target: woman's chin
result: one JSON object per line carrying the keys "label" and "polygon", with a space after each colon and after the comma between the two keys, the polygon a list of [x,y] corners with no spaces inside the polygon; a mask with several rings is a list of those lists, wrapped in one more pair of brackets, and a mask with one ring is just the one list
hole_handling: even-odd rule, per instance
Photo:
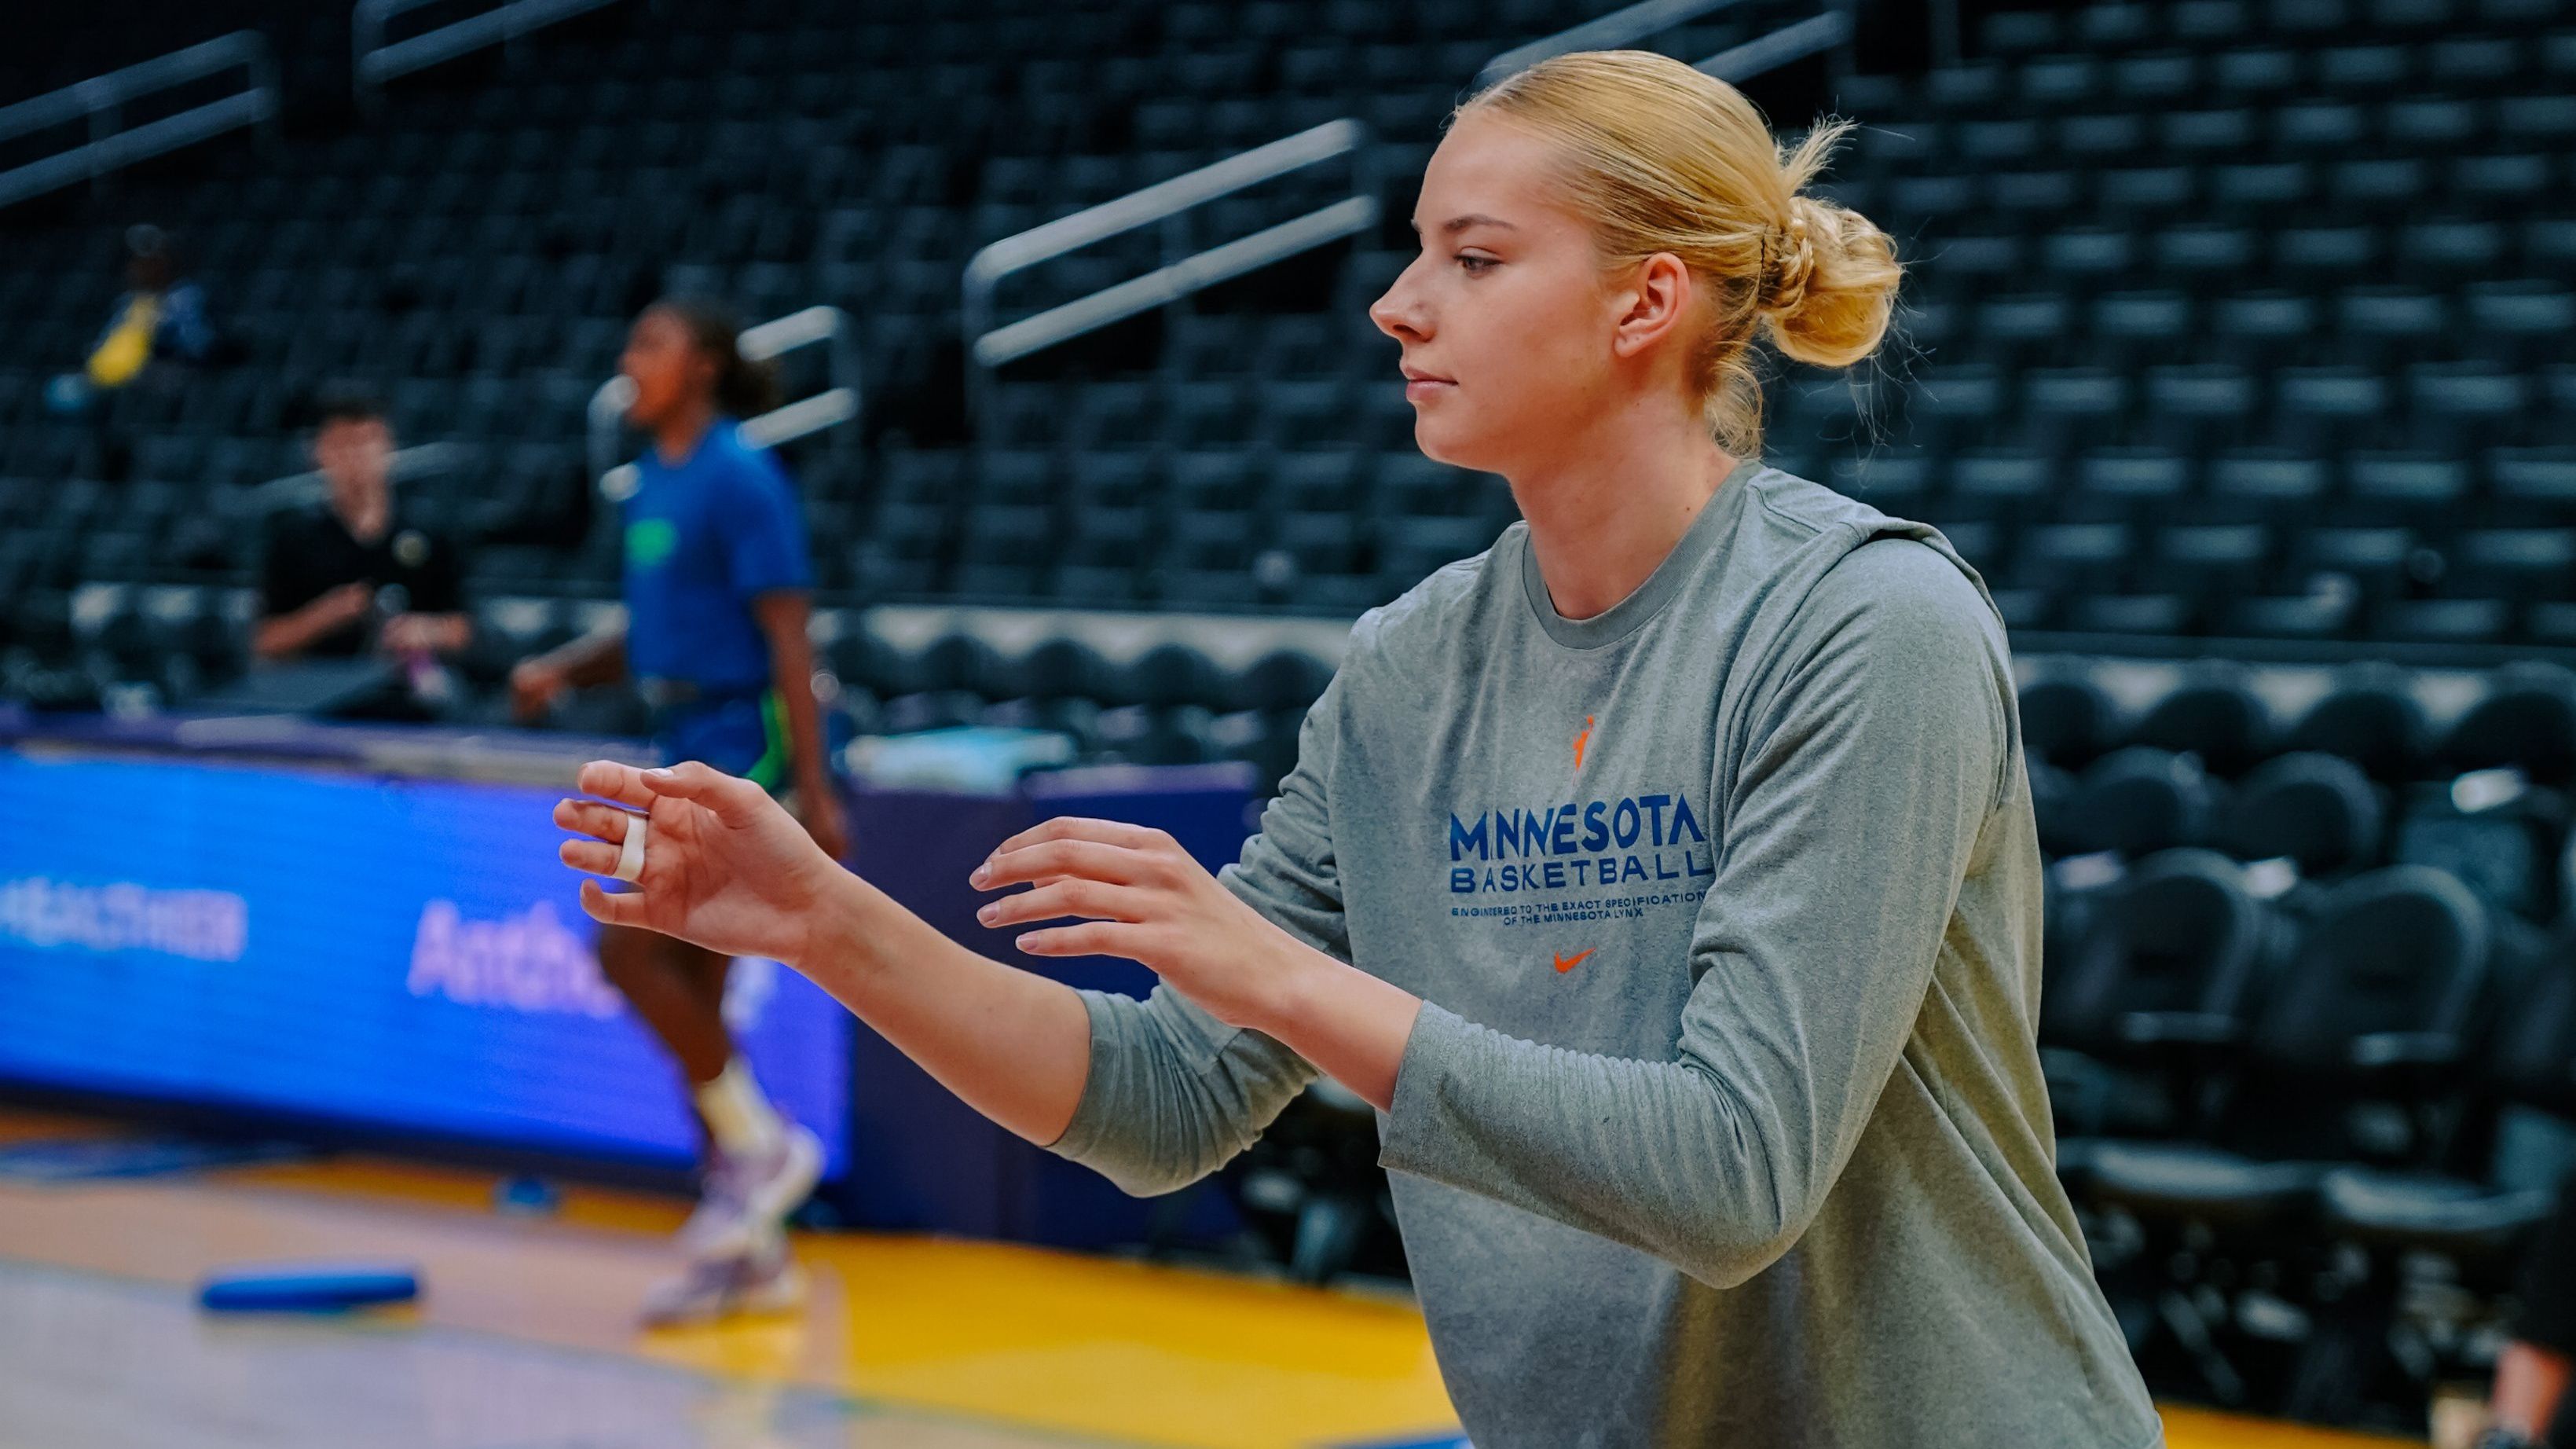
{"label": "woman's chin", "polygon": [[1489,463],[1482,460],[1489,449],[1479,445],[1483,440],[1480,430],[1461,426],[1462,420],[1418,411],[1414,436],[1418,448],[1428,459],[1456,467],[1477,471],[1493,471]]}

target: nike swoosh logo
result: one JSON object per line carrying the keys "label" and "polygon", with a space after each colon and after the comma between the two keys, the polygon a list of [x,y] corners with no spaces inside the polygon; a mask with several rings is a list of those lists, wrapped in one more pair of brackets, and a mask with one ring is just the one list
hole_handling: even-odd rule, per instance
{"label": "nike swoosh logo", "polygon": [[1594,953],[1599,948],[1589,948],[1570,957],[1554,955],[1555,970],[1560,973],[1570,972],[1572,969]]}

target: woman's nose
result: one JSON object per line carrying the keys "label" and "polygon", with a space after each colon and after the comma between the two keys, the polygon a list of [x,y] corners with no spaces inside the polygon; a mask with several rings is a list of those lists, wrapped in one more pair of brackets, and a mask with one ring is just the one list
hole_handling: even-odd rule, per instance
{"label": "woman's nose", "polygon": [[1411,286],[1415,266],[1409,264],[1383,295],[1369,307],[1371,321],[1383,332],[1400,341],[1419,341],[1428,339],[1429,329]]}

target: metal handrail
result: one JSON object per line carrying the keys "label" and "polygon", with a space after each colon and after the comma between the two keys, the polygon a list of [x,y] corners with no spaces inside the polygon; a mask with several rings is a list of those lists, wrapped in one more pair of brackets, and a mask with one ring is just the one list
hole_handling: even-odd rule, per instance
{"label": "metal handrail", "polygon": [[[1474,86],[1478,90],[1541,61],[1571,52],[1626,47],[1665,29],[1737,4],[1741,0],[1643,0],[1637,3],[1498,54],[1479,71]],[[1846,43],[1854,34],[1850,0],[1827,0],[1826,12],[1774,30],[1695,63],[1694,68],[1731,83],[1750,78],[1775,67]]]}
{"label": "metal handrail", "polygon": [[1696,63],[1695,69],[1733,84],[1799,59],[1841,46],[1852,38],[1855,27],[1848,8],[1839,4],[1816,16],[1779,28]]}
{"label": "metal handrail", "polygon": [[[863,393],[856,337],[846,314],[836,307],[816,305],[743,329],[736,344],[744,359],[760,363],[805,346],[828,344],[829,372],[834,385],[821,393],[780,406],[739,423],[742,437],[756,446],[771,448],[861,418]],[[632,496],[638,478],[632,464],[617,463],[624,411],[633,401],[633,383],[621,373],[600,384],[588,406],[588,447],[590,470],[603,495],[616,502]],[[855,453],[855,427],[837,439],[838,450],[845,459]]]}
{"label": "metal handrail", "polygon": [[1091,294],[1017,322],[985,332],[975,342],[975,361],[990,369],[1296,253],[1374,226],[1378,212],[1374,197],[1354,196]]}
{"label": "metal handrail", "polygon": [[[0,172],[0,207],[84,180],[95,182],[126,165],[245,126],[272,127],[280,110],[275,64],[266,37],[255,30],[240,30],[68,86],[0,109],[0,140],[87,118],[90,138],[82,145]],[[240,66],[246,71],[244,90],[129,129],[118,129],[118,112],[127,101]]]}
{"label": "metal handrail", "polygon": [[522,35],[608,4],[612,0],[504,0],[493,9],[388,44],[383,37],[392,18],[433,3],[437,0],[358,0],[352,18],[352,87],[361,105],[373,110],[384,82],[493,44],[510,45]]}
{"label": "metal handrail", "polygon": [[968,344],[968,398],[979,412],[984,378],[993,368],[1316,246],[1364,231],[1378,222],[1378,203],[1362,174],[1355,182],[1353,195],[1279,225],[1209,248],[1140,276],[998,328],[993,324],[994,295],[1002,278],[1079,248],[1174,216],[1195,206],[1306,167],[1365,151],[1372,134],[1358,119],[1343,118],[1317,126],[989,244],[971,258],[961,282],[961,315]]}
{"label": "metal handrail", "polygon": [[1735,4],[1740,0],[1645,0],[1497,54],[1480,69],[1474,84],[1479,91],[1498,80],[1547,59],[1577,51],[1621,48],[1663,30]]}

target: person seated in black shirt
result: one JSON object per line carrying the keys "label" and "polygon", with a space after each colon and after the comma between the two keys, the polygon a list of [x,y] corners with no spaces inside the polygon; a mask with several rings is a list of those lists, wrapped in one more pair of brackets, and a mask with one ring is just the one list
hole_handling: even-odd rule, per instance
{"label": "person seated in black shirt", "polygon": [[2477,1449],[2568,1449],[2576,1444],[2576,1396],[2567,1392],[2576,1358],[2576,1174],[2563,1181],[2554,1210],[2527,1251],[2517,1287],[2517,1313],[2499,1357],[2489,1407],[2491,1425]]}
{"label": "person seated in black shirt", "polygon": [[262,566],[262,608],[253,636],[253,653],[264,662],[381,654],[404,666],[415,694],[441,672],[438,660],[463,650],[471,642],[471,620],[463,611],[461,562],[453,541],[405,516],[389,481],[394,436],[381,408],[372,398],[352,390],[335,390],[321,402],[312,449],[329,494],[321,506],[285,510],[270,520]]}

